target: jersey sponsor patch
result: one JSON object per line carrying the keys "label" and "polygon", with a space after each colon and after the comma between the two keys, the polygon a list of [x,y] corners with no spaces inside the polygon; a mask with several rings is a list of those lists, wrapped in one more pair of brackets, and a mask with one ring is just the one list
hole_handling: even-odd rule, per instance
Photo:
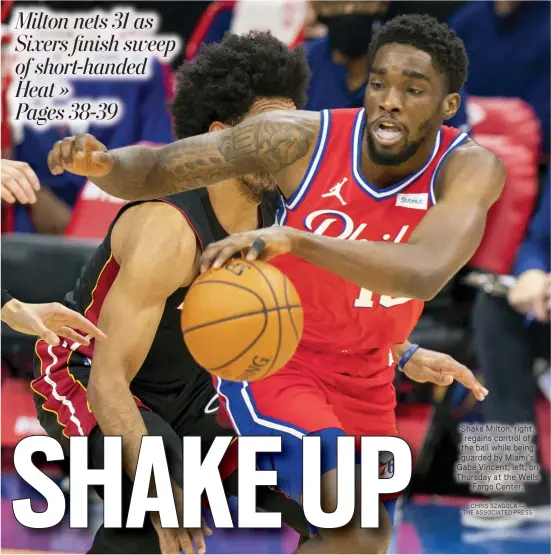
{"label": "jersey sponsor patch", "polygon": [[428,193],[402,193],[397,195],[396,202],[396,206],[399,206],[414,209],[426,210],[428,207]]}

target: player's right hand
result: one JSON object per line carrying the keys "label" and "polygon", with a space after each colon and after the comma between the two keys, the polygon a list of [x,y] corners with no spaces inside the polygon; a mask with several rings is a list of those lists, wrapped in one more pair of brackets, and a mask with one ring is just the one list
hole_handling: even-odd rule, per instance
{"label": "player's right hand", "polygon": [[477,380],[472,371],[448,355],[443,353],[422,348],[419,348],[404,365],[403,372],[412,380],[421,383],[431,383],[441,386],[448,386],[455,380],[471,391],[475,398],[479,401],[483,401],[489,393],[487,389]]}
{"label": "player's right hand", "polygon": [[65,138],[55,143],[48,155],[48,167],[53,175],[59,175],[66,171],[79,175],[90,177],[102,177],[108,174],[112,169],[114,165],[114,158],[105,146],[90,134],[80,134],[75,136]]}

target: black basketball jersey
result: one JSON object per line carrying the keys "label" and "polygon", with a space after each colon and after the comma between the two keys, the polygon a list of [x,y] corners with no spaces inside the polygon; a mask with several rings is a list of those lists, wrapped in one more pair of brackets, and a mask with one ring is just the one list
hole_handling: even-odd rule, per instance
{"label": "black basketball jersey", "polygon": [[[185,346],[181,330],[181,308],[189,287],[177,289],[167,300],[162,317],[150,350],[142,366],[133,381],[133,385],[152,390],[172,390],[184,387],[195,387],[199,381],[210,381],[210,376],[195,361]],[[85,315],[92,323],[97,324],[103,302],[119,271],[119,266],[111,253],[111,236],[114,225],[124,211],[143,202],[134,202],[124,206],[113,221],[105,238],[83,270],[74,290],[65,297],[65,305]],[[196,235],[199,248],[202,250],[211,243],[226,238],[228,234],[218,221],[213,209],[206,189],[198,189],[147,202],[165,202],[177,208],[187,220]],[[273,225],[279,196],[274,194],[268,194],[259,208],[259,223],[264,227]],[[92,360],[94,342],[88,347],[78,346],[77,353]]]}

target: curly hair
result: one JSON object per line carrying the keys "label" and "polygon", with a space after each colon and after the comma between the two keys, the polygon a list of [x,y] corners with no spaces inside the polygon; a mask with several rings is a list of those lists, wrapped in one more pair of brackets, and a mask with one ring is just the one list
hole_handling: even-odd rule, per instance
{"label": "curly hair", "polygon": [[280,98],[292,100],[298,109],[302,109],[306,103],[306,93],[310,72],[304,50],[300,47],[289,50],[285,44],[268,32],[243,35],[227,34],[221,42],[202,46],[198,56],[193,62],[184,64],[179,70],[176,93],[172,106],[176,133],[179,139],[208,132],[210,124],[216,120],[231,126],[240,122],[257,98]]}
{"label": "curly hair", "polygon": [[468,68],[468,58],[463,42],[451,28],[430,16],[414,14],[399,16],[391,20],[380,28],[373,38],[369,48],[369,59],[372,64],[379,49],[385,45],[392,43],[410,45],[429,54],[436,69],[445,75],[449,93],[457,93],[465,82],[467,78]]}

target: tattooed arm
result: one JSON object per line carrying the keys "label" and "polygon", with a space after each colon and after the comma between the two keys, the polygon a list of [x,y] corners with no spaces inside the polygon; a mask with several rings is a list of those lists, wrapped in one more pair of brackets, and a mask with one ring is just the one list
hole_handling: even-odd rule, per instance
{"label": "tattooed arm", "polygon": [[109,151],[91,135],[80,135],[66,138],[56,144],[48,156],[48,165],[53,174],[57,175],[66,170],[87,177],[105,191],[118,198],[134,200],[163,196],[201,187],[249,173],[264,172],[271,173],[277,180],[284,195],[289,197],[298,186],[315,148],[320,122],[320,114],[316,112],[298,111],[274,111],[248,118],[236,126],[181,140],[160,148],[140,146],[126,147]]}

